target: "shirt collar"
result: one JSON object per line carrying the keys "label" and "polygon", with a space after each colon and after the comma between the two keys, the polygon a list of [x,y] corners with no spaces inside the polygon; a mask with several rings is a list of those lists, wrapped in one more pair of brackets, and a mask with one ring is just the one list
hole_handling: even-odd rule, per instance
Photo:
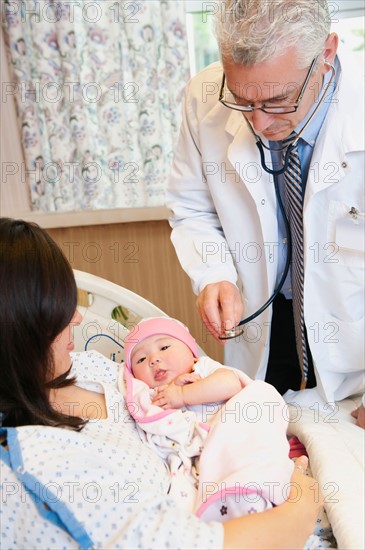
{"label": "shirt collar", "polygon": [[[332,101],[333,95],[337,85],[340,73],[340,65],[337,56],[334,63],[336,71],[334,80],[330,88],[327,93],[327,95],[320,107],[314,116],[311,122],[305,130],[301,137],[302,140],[312,147],[314,147],[315,143]],[[317,103],[315,102],[303,120],[299,123],[294,131],[298,134],[307,122],[316,107]],[[322,95],[330,80],[332,72],[329,71],[324,75],[320,96]]]}

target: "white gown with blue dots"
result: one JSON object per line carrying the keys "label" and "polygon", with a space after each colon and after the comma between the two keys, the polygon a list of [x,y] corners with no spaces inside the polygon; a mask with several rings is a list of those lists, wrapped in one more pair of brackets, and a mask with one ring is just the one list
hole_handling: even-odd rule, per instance
{"label": "white gown with blue dots", "polygon": [[182,513],[173,499],[168,498],[169,477],[164,462],[141,442],[134,424],[125,406],[124,396],[117,389],[118,365],[96,352],[73,353],[73,371],[82,387],[105,394],[108,416],[105,420],[90,420],[81,432],[42,426],[29,426],[6,430],[9,452],[1,448],[1,474],[0,541],[2,550],[19,549],[103,548],[114,549],[163,549],[167,548],[214,549],[223,547],[223,526],[219,523],[204,523],[192,514]]}

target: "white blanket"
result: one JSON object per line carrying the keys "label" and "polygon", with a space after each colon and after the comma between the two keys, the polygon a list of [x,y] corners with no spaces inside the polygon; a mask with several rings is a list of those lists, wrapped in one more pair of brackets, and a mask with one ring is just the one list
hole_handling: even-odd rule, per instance
{"label": "white blanket", "polygon": [[364,550],[365,546],[364,509],[364,501],[365,481],[364,477],[365,437],[365,431],[355,425],[355,421],[350,414],[360,403],[360,399],[346,399],[336,404],[336,410],[332,411],[329,405],[325,412],[320,412],[319,407],[313,406],[309,408],[290,407],[291,421],[289,427],[290,433],[297,436],[307,449],[313,475],[318,480],[325,499],[325,507],[337,541],[339,550]]}

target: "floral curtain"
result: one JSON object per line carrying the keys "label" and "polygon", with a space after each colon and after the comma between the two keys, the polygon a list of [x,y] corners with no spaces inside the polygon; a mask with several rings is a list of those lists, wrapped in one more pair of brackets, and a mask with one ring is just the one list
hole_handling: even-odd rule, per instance
{"label": "floral curtain", "polygon": [[23,172],[29,183],[33,209],[47,212],[124,207],[157,206],[163,204],[166,185],[180,121],[180,106],[182,91],[189,77],[188,51],[185,21],[184,1],[60,0],[7,0],[3,6],[3,24],[14,81],[5,85],[6,96],[15,95],[26,162]]}

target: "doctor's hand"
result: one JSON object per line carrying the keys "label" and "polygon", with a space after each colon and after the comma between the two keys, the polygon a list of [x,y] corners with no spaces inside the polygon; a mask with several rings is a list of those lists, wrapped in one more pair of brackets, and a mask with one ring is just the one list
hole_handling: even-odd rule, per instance
{"label": "doctor's hand", "polygon": [[357,421],[356,420],[356,425],[364,429],[365,429],[365,407],[362,405],[361,404],[358,408],[351,412],[351,414]]}
{"label": "doctor's hand", "polygon": [[199,295],[196,302],[198,311],[202,319],[208,330],[217,341],[222,342],[218,336],[225,336],[225,331],[233,328],[239,323],[242,318],[243,312],[243,303],[241,295],[237,287],[233,284],[227,281],[221,281],[223,282],[208,284]]}

